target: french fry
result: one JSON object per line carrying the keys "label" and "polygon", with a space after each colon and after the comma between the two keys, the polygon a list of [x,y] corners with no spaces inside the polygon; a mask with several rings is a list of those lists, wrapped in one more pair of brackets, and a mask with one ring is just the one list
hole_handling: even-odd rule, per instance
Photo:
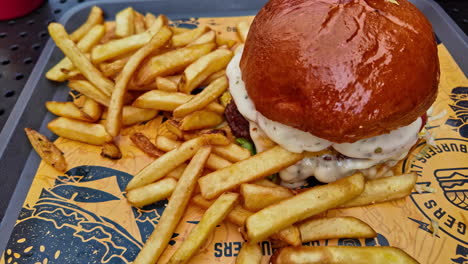
{"label": "french fry", "polygon": [[179,90],[186,93],[190,93],[194,89],[200,85],[207,77],[216,72],[220,70],[225,69],[227,65],[230,61],[233,55],[233,51],[222,49],[218,49],[210,53],[201,57],[197,60],[191,64],[185,69],[180,83],[179,84]]}
{"label": "french fry", "polygon": [[226,76],[226,72],[223,68],[223,70],[221,70],[212,74],[205,79],[200,85],[203,86],[207,86],[219,78],[224,77]]}
{"label": "french fry", "polygon": [[285,188],[269,180],[264,178],[265,179],[262,179],[252,182],[254,184],[266,187],[274,187],[272,188],[280,187]]}
{"label": "french fry", "polygon": [[236,144],[232,143],[231,144],[224,146],[217,146],[213,147],[213,153],[217,154],[223,158],[229,160],[227,161],[236,162],[249,158],[251,155],[250,151]]}
{"label": "french fry", "polygon": [[115,23],[116,21],[116,27],[115,34],[119,37],[121,38],[129,36],[134,34],[134,32],[135,16],[133,8],[129,7],[127,8],[122,10],[116,14]]}
{"label": "french fry", "polygon": [[192,193],[196,186],[197,179],[203,170],[204,164],[210,153],[210,146],[206,146],[199,149],[194,156],[179,180],[159,221],[153,232],[134,261],[134,263],[143,264],[151,264],[156,263],[166,247],[172,236],[174,231],[178,224],[184,212],[191,197]]}
{"label": "french fry", "polygon": [[367,181],[365,185],[364,190],[360,195],[353,199],[339,206],[342,207],[350,207],[361,206],[384,202],[401,198],[408,196],[411,192],[415,184],[417,179],[417,175],[413,174],[404,174],[400,175],[387,177]]}
{"label": "french fry", "polygon": [[85,23],[83,24],[70,35],[70,39],[75,42],[76,42],[83,38],[95,25],[102,24],[103,22],[103,13],[102,9],[94,5],[91,9],[87,19]]}
{"label": "french fry", "polygon": [[156,85],[159,90],[170,92],[177,92],[177,87],[178,87],[177,83],[167,78],[158,76],[157,78],[156,76]]}
{"label": "french fry", "polygon": [[190,31],[190,29],[181,27],[171,27],[169,28],[173,31],[174,35],[180,34],[183,33]]}
{"label": "french fry", "polygon": [[199,137],[189,141],[185,142],[177,148],[173,150],[166,153],[154,161],[142,170],[131,180],[127,186],[127,191],[133,189],[137,188],[158,180],[163,177],[168,173],[192,157],[202,146],[206,144],[206,142],[204,138]]}
{"label": "french fry", "polygon": [[[353,175],[325,185],[314,187],[306,191],[287,199],[258,211],[247,219],[246,223],[246,227],[249,239],[253,242],[259,242],[278,231],[295,223],[322,212],[335,207],[359,195],[364,190],[364,178],[362,174],[358,173]],[[253,157],[266,153],[271,150],[268,150]],[[203,188],[201,188],[203,196],[204,195]],[[204,187],[201,183],[199,187]]]}
{"label": "french fry", "polygon": [[125,106],[123,107],[122,116],[122,123],[124,126],[128,126],[136,124],[150,120],[156,117],[158,113],[158,111],[150,109],[143,109],[131,106]]}
{"label": "french fry", "polygon": [[223,93],[219,99],[221,105],[225,107],[231,102],[232,98],[232,96],[229,91],[227,91]]}
{"label": "french fry", "polygon": [[178,85],[179,81],[180,82],[182,75],[178,74],[180,75],[173,75],[164,77],[172,81]]}
{"label": "french fry", "polygon": [[369,238],[376,237],[377,233],[367,224],[359,219],[347,216],[349,217],[338,217],[320,218],[308,220],[299,225],[299,229],[301,234],[302,242],[314,241],[323,239],[346,238]]}
{"label": "french fry", "polygon": [[268,206],[293,196],[293,193],[289,189],[280,187],[267,187],[254,184],[249,184],[245,183],[240,186],[240,192],[243,197],[244,203],[245,208],[251,211],[258,211]]}
{"label": "french fry", "polygon": [[236,163],[226,168],[219,170],[200,178],[199,183],[202,195],[207,199],[213,198],[226,191],[236,188],[241,184],[268,176],[296,163],[303,158],[303,154],[292,153],[278,146],[276,146],[266,151]]}
{"label": "french fry", "polygon": [[134,11],[134,30],[135,34],[139,34],[144,32],[146,30],[145,21],[145,17],[140,13],[136,11]]}
{"label": "french fry", "polygon": [[214,101],[228,88],[228,82],[227,78],[223,76],[214,81],[209,85],[201,92],[193,97],[187,102],[179,106],[175,109],[173,113],[174,117],[183,117],[195,112],[196,111],[201,110]]}
{"label": "french fry", "polygon": [[[240,227],[244,226],[246,220],[249,216],[253,214],[253,212],[251,212],[245,209],[240,205],[235,205],[231,212],[227,215],[226,219],[230,222]],[[207,209],[213,204],[214,200],[206,200],[202,195],[198,194],[192,198],[192,202],[198,206]]]}
{"label": "french fry", "polygon": [[127,194],[127,199],[132,206],[138,207],[142,207],[146,205],[152,204],[161,200],[168,198],[173,192],[176,186],[177,182],[174,178],[165,178],[156,182],[136,189],[130,190]]}
{"label": "french fry", "polygon": [[169,131],[176,135],[178,138],[182,138],[183,134],[182,130],[179,127],[179,123],[174,120],[167,120],[165,123],[165,125]]}
{"label": "french fry", "polygon": [[104,76],[109,77],[114,77],[119,74],[126,64],[130,58],[131,57],[127,57],[125,58],[119,59],[109,63],[103,63],[99,65],[99,67]]}
{"label": "french fry", "polygon": [[144,134],[140,133],[135,133],[130,136],[131,141],[141,150],[150,156],[156,158],[161,156],[165,153],[155,147],[151,142]]}
{"label": "french fry", "polygon": [[61,172],[65,172],[68,166],[64,157],[63,153],[51,142],[45,136],[34,130],[29,128],[25,128],[25,132],[32,146],[44,162],[48,164],[57,170]]}
{"label": "french fry", "polygon": [[98,120],[101,116],[102,112],[102,108],[101,105],[94,100],[90,98],[83,95],[85,98],[84,104],[80,107],[81,111],[83,111],[86,115],[90,117],[92,122],[94,122]]}
{"label": "french fry", "polygon": [[[216,32],[211,30],[203,34],[199,37],[193,41],[188,44],[187,46],[191,46],[196,45],[208,43],[214,43],[216,38]],[[180,35],[182,35],[181,33]]]}
{"label": "french fry", "polygon": [[80,50],[76,46],[74,42],[70,39],[64,28],[61,24],[55,23],[51,23],[48,27],[50,35],[56,44],[82,74],[102,92],[107,95],[111,94],[114,86],[113,82],[106,78],[102,74]]}
{"label": "french fry", "polygon": [[[76,69],[72,62],[66,56],[57,64],[49,70],[46,74],[46,78],[50,80],[61,82],[67,80],[70,76],[70,72]],[[79,50],[84,53],[88,53],[91,49],[93,47],[99,42],[104,35],[105,29],[103,25],[94,25],[90,30],[76,45]]]}
{"label": "french fry", "polygon": [[304,246],[300,247],[286,247],[279,250],[272,256],[271,263],[274,264],[288,264],[292,263],[299,264],[319,264],[323,263],[346,264],[373,264],[377,263],[382,264],[418,264],[418,262],[401,249],[393,247],[370,247],[338,246],[316,246],[312,247],[308,246]]}
{"label": "french fry", "polygon": [[183,163],[173,170],[166,175],[165,177],[171,177],[169,178],[179,179],[183,173],[187,166],[185,163]]}
{"label": "french fry", "polygon": [[237,201],[239,196],[237,193],[224,193],[209,207],[202,217],[200,221],[191,232],[172,256],[167,264],[186,264],[194,254],[207,239],[209,235],[213,232],[217,225],[222,222],[232,209]]}
{"label": "french fry", "polygon": [[167,125],[167,121],[166,120],[158,129],[158,134],[157,132],[158,137],[161,136],[168,138],[172,140],[178,140],[179,138],[177,134],[175,134],[171,131],[169,129]]}
{"label": "french fry", "polygon": [[100,124],[94,124],[75,120],[63,117],[60,117],[48,123],[48,128],[53,132],[59,136],[65,138],[78,141],[89,144],[96,145],[102,145],[112,140],[112,138],[106,131],[104,127]]}
{"label": "french fry", "polygon": [[261,263],[262,255],[263,257],[262,251],[259,245],[255,243],[244,243],[236,259],[236,264],[259,264]]}
{"label": "french fry", "polygon": [[225,45],[229,48],[231,48],[238,43],[236,40],[227,38],[224,36],[220,34],[216,36],[216,42],[218,47],[224,46]]}
{"label": "french fry", "polygon": [[116,34],[115,36],[115,31],[116,25],[115,21],[106,21],[105,23],[104,21],[105,32],[104,36],[101,38],[100,43],[100,44],[104,44],[112,40],[117,38]]}
{"label": "french fry", "polygon": [[296,246],[300,246],[302,244],[301,235],[299,229],[296,225],[291,225],[281,230],[274,234],[269,238],[273,239],[280,240],[290,245]]}
{"label": "french fry", "polygon": [[148,43],[132,55],[128,62],[125,65],[121,73],[118,77],[114,90],[112,94],[108,112],[108,116],[106,124],[106,128],[110,135],[115,137],[119,134],[122,124],[122,114],[124,96],[127,90],[127,85],[139,65],[143,60],[147,56],[155,50],[161,47],[168,42],[172,35],[172,32],[167,27],[163,27]]}
{"label": "french fry", "polygon": [[[147,92],[139,97],[134,101],[133,106],[141,108],[150,109],[160,110],[165,111],[172,111],[181,105],[189,101],[194,96],[191,95],[180,93],[169,92],[157,90],[153,90],[148,92]],[[224,114],[224,107],[217,103],[213,102],[206,107],[206,110],[214,112],[220,114]]]}
{"label": "french fry", "polygon": [[148,60],[141,68],[136,77],[136,83],[141,86],[146,85],[154,81],[157,76],[165,76],[175,74],[183,70],[193,62],[204,55],[209,53],[209,52],[216,47],[214,43],[206,43],[208,44],[203,44],[186,47],[167,52],[156,56]]}
{"label": "french fry", "polygon": [[[214,170],[218,170],[232,165],[232,163],[225,159],[219,156],[214,153],[211,153],[206,163],[207,168]],[[156,140],[156,144],[157,148],[162,150],[165,151],[170,151],[176,148],[181,145],[181,142],[176,141],[165,136],[158,136]],[[219,146],[215,146],[213,147],[217,147]]]}
{"label": "french fry", "polygon": [[184,131],[191,130],[196,130],[208,128],[216,126],[222,123],[224,120],[222,116],[214,112],[202,110],[201,111],[197,111],[190,114],[186,116],[181,120],[180,125],[180,129]]}
{"label": "french fry", "polygon": [[[156,16],[155,16],[151,13],[146,13],[145,16],[145,24],[146,28],[150,28],[156,21],[157,20]],[[171,29],[172,31],[172,28]]]}
{"label": "french fry", "polygon": [[156,33],[167,24],[167,18],[161,14],[157,19],[155,23],[145,32],[139,34],[133,35],[123,38],[110,41],[104,44],[99,45],[94,48],[91,53],[91,58],[94,63],[100,63],[107,60],[123,55],[136,50],[140,48],[149,42]]}
{"label": "french fry", "polygon": [[180,47],[185,46],[191,42],[195,41],[197,39],[210,29],[207,27],[199,27],[179,34],[175,34],[172,38],[172,46],[175,47]]}
{"label": "french fry", "polygon": [[248,22],[242,21],[238,23],[237,24],[236,26],[238,34],[241,40],[245,43],[248,33],[250,26]]}
{"label": "french fry", "polygon": [[62,102],[48,101],[45,105],[49,112],[50,112],[55,115],[74,119],[79,120],[90,122],[94,122],[96,120],[94,120],[88,115],[83,111],[82,111],[72,102]]}
{"label": "french fry", "polygon": [[95,87],[94,85],[87,81],[83,80],[73,80],[68,82],[68,85],[70,89],[77,91],[86,96],[105,106],[108,106],[110,102],[110,97]]}
{"label": "french fry", "polygon": [[122,154],[119,148],[113,143],[106,143],[102,146],[101,155],[102,156],[111,159],[117,160],[121,158],[122,156]]}

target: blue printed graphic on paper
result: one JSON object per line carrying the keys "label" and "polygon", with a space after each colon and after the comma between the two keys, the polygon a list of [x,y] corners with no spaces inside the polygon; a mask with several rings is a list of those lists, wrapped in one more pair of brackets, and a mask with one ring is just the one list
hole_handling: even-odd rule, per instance
{"label": "blue printed graphic on paper", "polygon": [[435,177],[439,183],[440,186],[444,192],[445,197],[454,205],[464,210],[468,210],[468,167],[466,168],[461,168],[439,169],[435,170],[434,173]]}
{"label": "blue printed graphic on paper", "polygon": [[455,128],[454,130],[458,132],[463,138],[468,138],[468,87],[457,87],[452,90],[450,97],[453,102],[449,105],[454,112],[456,116],[450,116],[446,122],[446,124]]}
{"label": "blue printed graphic on paper", "polygon": [[[5,261],[11,258],[18,263],[42,263],[46,258],[48,263],[129,263],[135,258],[142,246],[154,229],[165,207],[167,199],[140,209],[132,208],[122,198],[125,187],[133,176],[117,170],[96,166],[81,166],[68,171],[65,176],[59,176],[50,189],[43,189],[39,198],[34,205],[26,205],[22,209],[4,254]],[[133,213],[131,220],[139,232],[139,236],[132,235],[122,224],[103,215],[98,215],[83,207],[90,206],[98,208],[108,202],[118,203],[119,207],[110,209],[120,210],[125,209]],[[105,180],[106,178],[117,186],[108,186],[121,192],[117,194],[89,187],[94,182]],[[109,205],[101,207],[109,210]],[[83,187],[86,183],[87,187]]]}

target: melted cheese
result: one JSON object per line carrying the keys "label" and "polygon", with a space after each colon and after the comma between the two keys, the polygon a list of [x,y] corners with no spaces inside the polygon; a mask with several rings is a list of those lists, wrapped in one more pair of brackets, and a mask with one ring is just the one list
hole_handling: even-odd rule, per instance
{"label": "melted cheese", "polygon": [[387,164],[389,168],[406,156],[409,150],[416,142],[418,133],[422,123],[421,117],[411,124],[385,134],[351,143],[334,143],[311,134],[274,121],[267,118],[257,111],[253,102],[249,97],[244,83],[239,65],[242,54],[242,48],[230,62],[226,70],[229,81],[229,90],[241,114],[250,121],[250,134],[259,153],[269,148],[275,143],[292,152],[300,153],[304,151],[317,152],[331,147],[350,158],[339,159],[335,156],[327,155],[316,157],[308,157],[279,173],[284,185],[291,187],[299,187],[304,183],[306,178],[313,176],[322,182],[332,182],[344,177],[348,176],[357,171],[361,171],[371,179],[377,175],[382,176],[374,167],[379,164]]}

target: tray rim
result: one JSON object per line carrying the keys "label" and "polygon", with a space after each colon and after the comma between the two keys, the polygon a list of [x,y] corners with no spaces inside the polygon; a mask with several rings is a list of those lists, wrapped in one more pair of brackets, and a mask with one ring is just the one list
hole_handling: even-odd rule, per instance
{"label": "tray rim", "polygon": [[[6,207],[4,216],[0,223],[0,252],[3,253],[9,240],[19,213],[23,205],[35,175],[28,175],[27,171],[33,170],[37,170],[40,159],[31,147],[29,153],[19,177],[7,207]],[[434,30],[442,40],[454,37],[457,38],[452,41],[443,43],[464,73],[468,76],[468,56],[462,56],[468,53],[468,37],[460,28],[436,2],[431,0],[409,0],[414,3],[417,2],[425,8],[430,8],[439,18],[444,25],[433,24]],[[37,84],[46,66],[46,61],[51,57],[55,47],[54,42],[49,38],[18,99],[7,120],[3,128],[0,132],[0,142],[10,142],[11,138],[21,121],[20,117],[24,112],[34,92],[37,88]],[[66,24],[70,18],[78,12],[88,8],[94,5],[130,3],[127,0],[94,0],[96,1],[85,2],[70,9],[57,21],[62,24]],[[159,2],[166,2],[169,0],[135,0],[131,2],[141,4],[141,3],[156,4]],[[5,157],[8,144],[0,144],[0,159]],[[248,9],[244,9],[250,14],[254,13],[258,10]],[[241,16],[242,10],[236,10],[235,12]],[[442,30],[442,28],[448,29],[450,30]],[[44,129],[41,125],[40,130]]]}

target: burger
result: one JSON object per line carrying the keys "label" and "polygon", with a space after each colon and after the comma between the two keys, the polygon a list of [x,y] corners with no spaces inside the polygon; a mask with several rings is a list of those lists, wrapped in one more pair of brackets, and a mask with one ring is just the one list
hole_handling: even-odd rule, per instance
{"label": "burger", "polygon": [[239,48],[226,70],[233,99],[226,109],[228,123],[237,137],[251,138],[258,153],[278,144],[289,151],[306,154],[304,159],[279,173],[283,186],[299,187],[311,176],[324,183],[335,181],[360,170],[368,179],[390,175],[394,166],[407,155],[418,140],[418,134],[425,124],[426,112],[434,102],[437,95],[440,71],[435,37],[430,23],[416,7],[406,0],[271,0],[262,8],[253,21],[244,47]]}

